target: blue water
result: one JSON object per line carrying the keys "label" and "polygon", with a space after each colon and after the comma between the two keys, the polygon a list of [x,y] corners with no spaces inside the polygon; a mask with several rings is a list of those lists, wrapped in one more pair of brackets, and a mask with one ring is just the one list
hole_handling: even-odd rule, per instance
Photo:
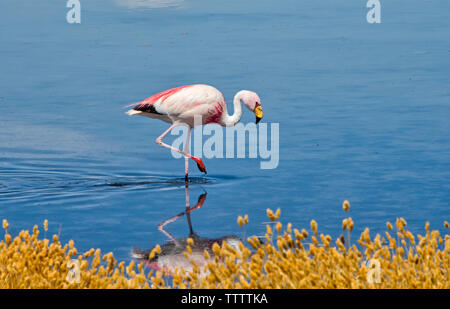
{"label": "blue water", "polygon": [[[279,166],[272,170],[260,170],[260,159],[204,159],[209,175],[202,176],[191,162],[192,183],[188,186],[192,206],[205,190],[207,194],[203,207],[191,212],[193,230],[202,237],[217,238],[227,235],[261,235],[265,232],[266,208],[282,208],[282,223],[291,222],[295,228],[308,228],[311,219],[317,220],[321,231],[338,238],[344,214],[342,200],[350,200],[356,235],[366,226],[375,232],[385,231],[385,221],[404,216],[413,232],[421,232],[426,221],[444,233],[442,221],[450,219],[450,19],[450,1],[382,1],[382,24],[367,24],[366,1],[307,0],[277,1],[223,1],[189,0],[182,1],[82,0],[82,24],[67,24],[65,1],[2,0],[0,4],[0,219],[8,219],[12,235],[49,219],[48,235],[60,233],[63,242],[73,238],[79,251],[101,248],[103,252],[113,251],[120,260],[130,260],[132,248],[148,249],[169,239],[157,229],[159,223],[185,210],[184,159],[173,159],[168,150],[157,146],[153,141],[169,126],[161,121],[124,115],[124,106],[166,89],[186,84],[207,83],[221,89],[229,105],[237,90],[248,89],[257,91],[262,101],[265,123],[279,123]],[[190,234],[186,220],[182,217],[164,227],[175,239]],[[243,231],[236,223],[237,215],[249,214],[250,224]],[[254,122],[254,115],[245,111],[241,122]]]}

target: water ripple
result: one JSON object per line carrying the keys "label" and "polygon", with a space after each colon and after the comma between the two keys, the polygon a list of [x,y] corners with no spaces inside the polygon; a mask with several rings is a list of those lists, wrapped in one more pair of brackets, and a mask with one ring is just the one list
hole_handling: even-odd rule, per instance
{"label": "water ripple", "polygon": [[[89,174],[82,170],[71,169],[73,170],[41,169],[35,166],[15,166],[7,168],[0,168],[0,201],[12,203],[26,202],[31,205],[56,204],[68,200],[89,203],[102,198],[111,194],[136,190],[157,191],[178,190],[185,185],[185,177],[179,177],[159,175],[151,175],[143,173],[128,173],[108,175],[104,174]],[[220,185],[224,183],[231,183],[240,178],[226,175],[219,175],[215,177],[189,177],[189,185]]]}

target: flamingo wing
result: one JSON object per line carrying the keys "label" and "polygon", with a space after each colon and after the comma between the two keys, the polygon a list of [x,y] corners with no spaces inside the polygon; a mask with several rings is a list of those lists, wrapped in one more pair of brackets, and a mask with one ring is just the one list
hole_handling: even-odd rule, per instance
{"label": "flamingo wing", "polygon": [[136,104],[133,110],[153,114],[166,115],[171,117],[187,119],[192,119],[197,115],[205,116],[207,118],[211,118],[211,113],[219,110],[221,112],[227,107],[222,93],[214,87],[207,85],[199,84],[195,85],[183,86],[166,90],[160,93],[154,95]]}
{"label": "flamingo wing", "polygon": [[133,109],[134,110],[147,113],[162,114],[167,114],[167,113],[159,111],[159,107],[167,98],[176,93],[190,86],[182,86],[180,87],[172,88],[156,94],[142,101],[131,105],[135,105]]}

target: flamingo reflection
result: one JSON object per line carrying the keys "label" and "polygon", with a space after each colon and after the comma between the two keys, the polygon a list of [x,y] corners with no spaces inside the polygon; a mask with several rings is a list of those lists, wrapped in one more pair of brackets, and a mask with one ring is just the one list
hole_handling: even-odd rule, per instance
{"label": "flamingo reflection", "polygon": [[[187,182],[185,186],[186,203],[186,207],[185,211],[165,220],[158,225],[158,229],[167,236],[171,240],[161,246],[161,253],[149,260],[151,249],[147,250],[133,249],[132,256],[137,259],[144,262],[151,268],[157,270],[164,270],[171,274],[177,268],[183,268],[187,271],[192,270],[192,264],[185,257],[183,253],[186,249],[188,238],[192,238],[195,244],[191,245],[192,251],[190,257],[200,267],[206,264],[204,256],[204,249],[212,255],[212,247],[215,242],[221,245],[225,241],[231,246],[238,250],[238,245],[241,240],[238,236],[229,235],[218,238],[211,238],[201,237],[196,234],[193,229],[191,219],[191,213],[195,210],[200,209],[206,200],[207,192],[200,194],[196,204],[191,207],[189,203],[189,190]],[[169,232],[165,230],[165,226],[184,216],[186,215],[189,231],[189,235],[184,238],[174,238]]]}

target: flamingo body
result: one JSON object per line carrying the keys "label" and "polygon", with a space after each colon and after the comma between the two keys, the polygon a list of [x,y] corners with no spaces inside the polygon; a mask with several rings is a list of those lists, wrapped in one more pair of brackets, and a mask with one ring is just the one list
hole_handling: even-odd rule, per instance
{"label": "flamingo body", "polygon": [[[190,131],[194,126],[214,123],[223,126],[233,126],[240,121],[242,113],[241,106],[241,101],[250,110],[255,113],[257,124],[262,117],[262,110],[259,97],[256,93],[245,90],[240,91],[235,95],[234,102],[234,115],[228,115],[226,103],[224,97],[220,91],[211,86],[203,84],[182,86],[166,90],[151,96],[140,102],[128,106],[135,106],[126,113],[131,116],[139,115],[161,120],[172,124],[171,127],[155,140],[157,144],[178,152],[183,154],[186,159],[185,179],[188,180],[188,157],[196,161],[198,167],[202,172],[206,173],[206,169],[202,161],[198,158],[194,157],[188,153],[190,135]],[[175,127],[180,125],[188,126],[188,134],[184,151],[173,147],[163,143],[161,139]]]}
{"label": "flamingo body", "polygon": [[221,92],[212,86],[199,84],[200,85],[192,85],[173,88],[154,95],[136,104],[134,108],[127,113],[131,115],[140,115],[158,119],[171,123],[183,124],[188,125],[192,128],[194,127],[194,116],[201,116],[201,124],[216,123],[223,125],[221,121],[223,112],[226,108],[226,102]]}

